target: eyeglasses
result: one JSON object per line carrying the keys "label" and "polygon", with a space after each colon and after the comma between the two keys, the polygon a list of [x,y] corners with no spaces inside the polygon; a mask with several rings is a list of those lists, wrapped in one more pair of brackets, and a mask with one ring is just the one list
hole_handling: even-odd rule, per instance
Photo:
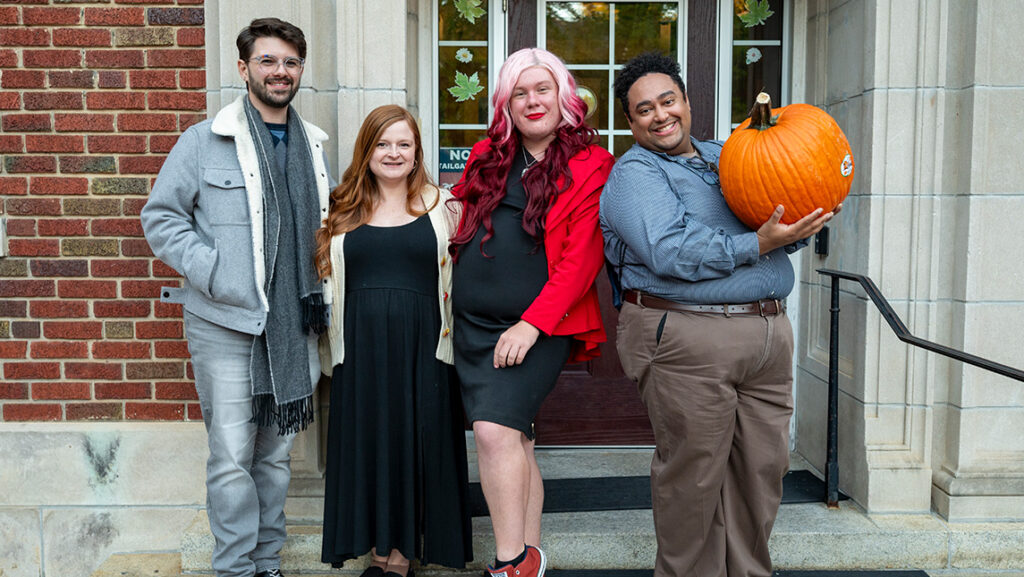
{"label": "eyeglasses", "polygon": [[708,186],[720,186],[718,168],[714,162],[708,162],[701,157],[696,157],[696,159],[681,159],[680,163],[687,169],[701,178]]}
{"label": "eyeglasses", "polygon": [[283,65],[286,71],[290,73],[296,73],[302,70],[304,66],[304,59],[296,57],[287,57],[282,59],[269,55],[263,55],[258,57],[250,58],[249,61],[256,61],[262,73],[270,73],[276,71],[280,65]]}

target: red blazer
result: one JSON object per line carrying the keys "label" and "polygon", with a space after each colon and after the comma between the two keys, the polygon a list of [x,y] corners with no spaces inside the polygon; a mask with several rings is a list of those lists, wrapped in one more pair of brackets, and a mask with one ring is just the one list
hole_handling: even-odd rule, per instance
{"label": "red blazer", "polygon": [[[610,153],[599,146],[592,145],[569,159],[569,167],[573,181],[572,187],[558,195],[545,216],[544,248],[548,262],[548,281],[521,318],[548,335],[571,335],[574,339],[570,362],[584,361],[599,356],[598,345],[606,340],[596,288],[594,282],[604,262],[602,233],[599,224],[599,197],[615,160]],[[486,139],[474,145],[466,165],[467,170],[477,157],[490,146],[490,141]]]}

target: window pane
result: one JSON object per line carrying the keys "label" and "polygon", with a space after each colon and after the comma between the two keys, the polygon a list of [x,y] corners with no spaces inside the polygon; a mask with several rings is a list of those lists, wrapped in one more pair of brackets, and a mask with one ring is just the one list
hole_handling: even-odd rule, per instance
{"label": "window pane", "polygon": [[568,64],[597,64],[606,63],[608,58],[609,14],[609,4],[601,2],[549,2],[547,6],[547,50],[559,56]]}
{"label": "window pane", "polygon": [[732,109],[731,120],[734,125],[746,119],[758,93],[764,90],[771,96],[773,107],[781,105],[782,49],[778,46],[733,46],[732,99]]}
{"label": "window pane", "polygon": [[615,149],[613,153],[616,158],[618,158],[631,148],[635,142],[631,134],[627,134],[623,135],[617,134],[614,140],[614,145]]}
{"label": "window pane", "polygon": [[[465,12],[461,14],[456,6],[455,0],[438,0],[438,22],[439,40],[443,41],[450,40],[467,40],[488,41],[488,16],[486,12],[488,4],[486,0],[482,0],[478,6],[474,6],[470,3],[463,5]],[[484,10],[483,14],[478,14],[479,10]],[[470,17],[474,18],[472,23]]]}
{"label": "window pane", "polygon": [[769,0],[769,8],[773,13],[763,23],[748,27],[741,17],[746,11],[744,0],[734,0],[733,41],[767,40],[782,41],[783,33],[783,0]]}
{"label": "window pane", "polygon": [[615,63],[621,64],[644,52],[653,51],[677,57],[676,50],[678,30],[678,3],[616,3],[615,8],[616,15],[615,30]]}
{"label": "window pane", "polygon": [[582,96],[589,106],[593,104],[594,110],[588,112],[587,124],[593,127],[602,130],[607,128],[608,122],[608,114],[607,105],[609,101],[608,72],[604,70],[576,70],[572,71],[580,91],[589,91],[593,98]]}
{"label": "window pane", "polygon": [[488,49],[484,47],[464,46],[439,46],[438,50],[439,68],[439,123],[444,124],[486,124],[488,120]]}

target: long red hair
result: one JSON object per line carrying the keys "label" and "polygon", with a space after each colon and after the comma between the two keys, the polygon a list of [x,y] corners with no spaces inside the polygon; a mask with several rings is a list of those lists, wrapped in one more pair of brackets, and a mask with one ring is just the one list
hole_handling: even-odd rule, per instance
{"label": "long red hair", "polygon": [[527,196],[527,206],[523,214],[523,229],[541,245],[543,238],[544,217],[554,198],[572,185],[572,176],[568,168],[568,160],[596,141],[596,131],[585,123],[586,105],[576,93],[576,83],[563,62],[554,54],[538,48],[526,48],[513,53],[502,66],[493,99],[494,117],[487,131],[490,146],[477,156],[453,190],[457,201],[463,204],[464,215],[458,231],[450,241],[449,252],[457,258],[459,249],[471,242],[480,226],[484,226],[487,232],[481,241],[480,251],[485,254],[483,244],[493,236],[491,216],[505,194],[505,183],[513,161],[521,146],[521,137],[512,120],[510,102],[514,88],[522,72],[537,65],[549,71],[555,81],[562,120],[556,130],[556,137],[549,145],[542,159],[524,175],[522,182]]}
{"label": "long red hair", "polygon": [[353,230],[371,220],[376,204],[381,200],[381,193],[375,177],[369,167],[372,154],[384,131],[393,124],[404,121],[408,124],[414,136],[415,150],[415,166],[407,178],[407,189],[406,211],[415,216],[421,216],[433,207],[417,210],[417,200],[424,186],[432,183],[424,165],[420,132],[415,118],[405,109],[396,105],[385,105],[374,109],[368,114],[358,132],[351,162],[344,173],[340,184],[331,192],[328,216],[323,220],[323,225],[316,233],[315,265],[321,279],[331,274],[330,247],[332,237]]}

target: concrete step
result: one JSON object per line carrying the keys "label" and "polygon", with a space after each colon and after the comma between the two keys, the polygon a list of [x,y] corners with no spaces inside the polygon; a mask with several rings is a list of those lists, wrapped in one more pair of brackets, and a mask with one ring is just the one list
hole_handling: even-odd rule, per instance
{"label": "concrete step", "polygon": [[[117,554],[112,556],[98,569],[93,573],[91,577],[185,577],[189,575],[212,575],[212,573],[191,573],[185,574],[181,573],[180,553],[147,553],[145,554]],[[943,569],[926,571],[930,577],[1024,577],[1024,571],[988,571]],[[355,572],[353,571],[333,571],[329,572],[303,573],[304,577],[336,575]],[[425,575],[441,575],[442,572],[434,570],[426,571],[421,569],[419,573]],[[460,573],[452,571],[443,573],[449,577],[454,577]],[[466,577],[479,575],[475,572],[462,572]]]}
{"label": "concrete step", "polygon": [[[846,501],[838,510],[830,510],[820,504],[785,505],[781,509],[770,543],[772,557],[778,569],[878,569],[913,568],[929,570],[963,569],[1011,571],[1024,569],[1024,523],[974,524],[948,524],[933,515],[867,515],[856,504]],[[548,514],[543,517],[543,545],[548,555],[550,567],[557,569],[651,569],[655,555],[655,541],[651,511],[598,512]],[[327,566],[320,563],[321,530],[319,525],[295,525],[289,527],[289,537],[282,554],[282,565],[285,572],[310,573],[326,570]],[[181,560],[185,572],[208,572],[213,540],[205,513],[201,513],[183,537]],[[419,574],[478,575],[485,561],[493,558],[493,540],[488,518],[475,518],[474,523],[474,562],[465,573],[432,568]],[[367,565],[364,557],[347,563],[344,573],[358,574]]]}
{"label": "concrete step", "polygon": [[[778,569],[882,569],[911,568],[945,571],[972,569],[988,571],[1020,571],[1024,566],[1024,523],[950,524],[933,515],[867,515],[856,503],[844,501],[838,510],[830,510],[820,503],[785,505],[781,508],[770,543],[771,555]],[[656,549],[651,510],[545,514],[542,520],[543,545],[553,569],[652,569]],[[285,573],[313,573],[326,571],[328,566],[320,563],[323,481],[319,479],[294,479],[289,494],[289,535],[281,557]],[[538,462],[546,479],[588,476],[627,476],[648,474],[652,449],[577,449],[573,450],[537,450]],[[213,541],[205,512],[200,512],[182,538],[181,567],[187,573],[209,573]],[[431,567],[417,571],[417,575],[477,576],[487,560],[493,559],[493,538],[488,517],[473,519],[474,563],[464,572]],[[340,574],[358,574],[367,566],[367,558],[351,560]],[[470,438],[469,450],[470,478],[477,481],[475,452]],[[806,462],[793,454],[790,465],[795,469],[808,468]]]}

